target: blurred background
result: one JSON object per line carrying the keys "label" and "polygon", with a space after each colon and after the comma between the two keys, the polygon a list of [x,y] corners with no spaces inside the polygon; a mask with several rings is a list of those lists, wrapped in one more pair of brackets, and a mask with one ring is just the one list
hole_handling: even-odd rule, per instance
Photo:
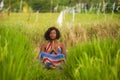
{"label": "blurred background", "polygon": [[5,12],[10,10],[12,12],[31,12],[29,11],[34,12],[38,11],[41,12],[59,12],[64,9],[73,8],[75,9],[75,12],[79,13],[83,13],[87,12],[89,13],[91,12],[96,13],[98,9],[99,10],[100,10],[101,13],[105,11],[105,12],[110,13],[113,11],[117,13],[119,13],[120,5],[120,0],[0,0],[1,4],[1,11],[3,8],[3,12],[4,10]]}
{"label": "blurred background", "polygon": [[[120,80],[120,0],[0,0],[0,79],[3,80]],[[64,65],[62,70],[57,69],[53,70],[48,70],[41,66],[40,59],[39,61],[38,56],[41,46],[41,44],[45,41],[44,36],[45,31],[52,26],[56,27],[60,30],[61,36],[59,41],[65,44],[67,52],[66,64]]]}

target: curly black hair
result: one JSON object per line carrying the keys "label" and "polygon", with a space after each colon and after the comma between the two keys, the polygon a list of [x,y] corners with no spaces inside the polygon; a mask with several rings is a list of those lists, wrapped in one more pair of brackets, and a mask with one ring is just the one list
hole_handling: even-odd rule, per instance
{"label": "curly black hair", "polygon": [[56,32],[56,39],[59,39],[61,35],[59,30],[55,27],[49,27],[51,28],[47,28],[49,29],[45,32],[44,37],[46,40],[51,40],[50,37],[50,32],[53,30],[57,31]]}

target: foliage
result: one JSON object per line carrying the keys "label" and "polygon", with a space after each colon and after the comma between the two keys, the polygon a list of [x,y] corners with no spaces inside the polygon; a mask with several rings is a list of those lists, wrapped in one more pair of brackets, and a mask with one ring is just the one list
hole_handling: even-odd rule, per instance
{"label": "foliage", "polygon": [[25,36],[24,31],[25,28],[18,28],[9,26],[7,27],[1,24],[0,29],[0,72],[1,70],[0,75],[1,80],[42,80],[54,80],[81,80],[79,79],[86,80],[110,80],[108,79],[115,80],[119,80],[120,78],[120,68],[119,70],[120,64],[120,47],[119,49],[120,42],[120,38],[118,38],[115,40],[111,39],[113,38],[108,38],[105,40],[94,39],[90,42],[87,42],[83,44],[78,44],[68,48],[68,52],[66,60],[66,65],[65,63],[62,70],[57,69],[53,70],[48,70],[44,68],[39,64],[39,60],[35,59],[35,53],[33,54],[34,51],[33,50],[27,36]]}
{"label": "foliage", "polygon": [[[44,41],[43,37],[44,33],[48,28],[49,27],[54,25],[57,26],[56,21],[58,14],[56,13],[53,14],[49,13],[43,13],[37,14],[31,13],[31,15],[20,13],[12,13],[9,17],[4,15],[4,18],[0,19],[0,79],[3,80],[120,80],[120,46],[119,48],[120,42],[120,27],[119,14],[100,14],[99,16],[95,14],[76,14],[75,22],[72,22],[71,18],[71,14],[66,14],[64,21],[62,29],[58,27],[62,35],[61,40],[63,43],[68,44],[67,47],[67,53],[66,64],[63,65],[63,69],[61,70],[57,69],[53,70],[48,70],[44,68],[44,67],[40,65],[40,61],[37,58],[39,52],[37,52],[36,47],[36,45],[39,51],[39,49],[40,43]],[[85,42],[85,36],[88,36],[88,38]],[[28,17],[30,17],[29,21]]]}
{"label": "foliage", "polygon": [[[102,4],[102,8],[106,1],[107,2],[108,2],[110,7],[112,7],[113,3],[116,2],[116,6],[119,5],[118,2],[118,0],[10,0],[5,0],[5,8],[11,7],[11,10],[16,12],[20,11],[20,7],[21,1],[22,1],[22,6],[25,6],[23,5],[28,4],[30,8],[31,7],[33,10],[34,11],[38,11],[39,10],[41,12],[50,12],[54,10],[54,7],[58,5],[59,7],[63,7],[67,6],[72,7],[79,3],[86,3],[90,6],[95,5],[101,2]],[[62,9],[63,8],[60,8],[60,12]],[[109,9],[112,10],[112,8]]]}

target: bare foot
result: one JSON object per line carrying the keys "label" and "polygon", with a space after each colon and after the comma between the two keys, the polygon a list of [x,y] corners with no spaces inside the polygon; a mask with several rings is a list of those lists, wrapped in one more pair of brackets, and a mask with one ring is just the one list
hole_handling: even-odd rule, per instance
{"label": "bare foot", "polygon": [[53,65],[50,65],[49,67],[50,69],[54,69],[57,68]]}

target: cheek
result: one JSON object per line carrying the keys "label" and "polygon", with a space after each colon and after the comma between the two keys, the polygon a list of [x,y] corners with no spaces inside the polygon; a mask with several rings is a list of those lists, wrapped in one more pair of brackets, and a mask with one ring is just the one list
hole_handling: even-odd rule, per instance
{"label": "cheek", "polygon": [[56,37],[56,34],[52,34],[51,37]]}
{"label": "cheek", "polygon": [[56,34],[53,35],[56,37]]}
{"label": "cheek", "polygon": [[56,34],[54,33],[52,34],[50,34],[50,38],[56,38]]}
{"label": "cheek", "polygon": [[50,37],[51,39],[55,39],[57,35],[55,30],[53,30],[52,32],[51,30]]}

